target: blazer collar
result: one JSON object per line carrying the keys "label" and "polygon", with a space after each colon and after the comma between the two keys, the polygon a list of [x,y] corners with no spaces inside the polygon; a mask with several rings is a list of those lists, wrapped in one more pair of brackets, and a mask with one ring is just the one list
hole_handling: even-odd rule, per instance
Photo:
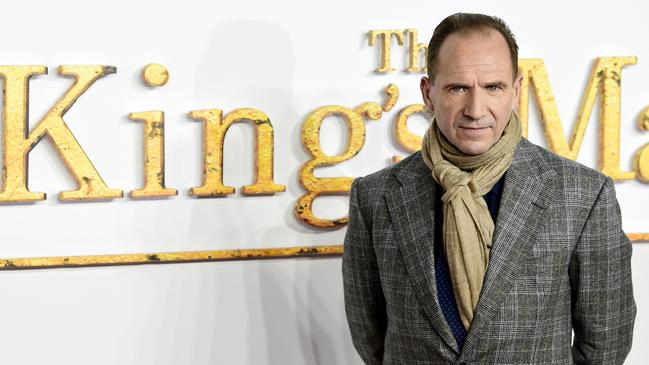
{"label": "blazer collar", "polygon": [[435,273],[434,242],[435,233],[434,228],[434,207],[436,195],[436,185],[428,168],[424,163],[420,154],[416,152],[397,166],[396,177],[402,185],[386,194],[387,205],[392,221],[401,255],[412,284],[424,311],[434,329],[442,340],[458,354],[459,348],[437,300]]}

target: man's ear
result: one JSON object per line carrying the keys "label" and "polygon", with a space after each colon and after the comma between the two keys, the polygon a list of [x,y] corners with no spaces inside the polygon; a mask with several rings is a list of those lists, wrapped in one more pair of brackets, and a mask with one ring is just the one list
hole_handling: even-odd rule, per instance
{"label": "man's ear", "polygon": [[513,85],[514,95],[512,108],[518,110],[518,107],[520,104],[521,87],[522,83],[523,76],[519,73],[514,81]]}
{"label": "man's ear", "polygon": [[422,94],[422,98],[426,107],[426,109],[432,113],[434,113],[434,109],[433,102],[430,96],[433,85],[431,83],[429,78],[425,76],[424,75],[421,79],[420,84],[420,89]]}

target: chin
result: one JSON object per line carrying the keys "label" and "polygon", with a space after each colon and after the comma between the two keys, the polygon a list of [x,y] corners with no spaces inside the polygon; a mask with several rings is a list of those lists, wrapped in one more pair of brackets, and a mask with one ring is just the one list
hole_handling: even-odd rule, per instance
{"label": "chin", "polygon": [[488,150],[491,147],[486,145],[488,144],[482,143],[472,143],[468,144],[463,144],[458,147],[459,150],[468,155],[478,155],[482,154]]}

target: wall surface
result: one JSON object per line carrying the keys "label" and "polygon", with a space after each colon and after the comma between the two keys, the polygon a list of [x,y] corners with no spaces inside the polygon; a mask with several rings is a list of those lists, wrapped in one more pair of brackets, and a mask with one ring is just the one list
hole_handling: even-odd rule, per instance
{"label": "wall surface", "polygon": [[[420,42],[426,42],[440,19],[459,10],[499,15],[510,25],[520,44],[520,57],[544,59],[566,135],[571,133],[594,59],[607,56],[637,56],[638,64],[625,67],[622,76],[620,168],[630,172],[635,152],[649,141],[649,133],[639,130],[635,122],[649,102],[648,4],[631,1],[551,1],[522,4],[516,1],[339,1],[302,2],[290,1],[125,1],[95,2],[66,0],[62,1],[13,1],[2,5],[0,60],[1,65],[47,65],[50,72],[30,81],[29,121],[33,127],[73,82],[55,74],[58,64],[97,64],[117,66],[117,73],[98,80],[63,117],[108,186],[129,192],[143,186],[143,126],[126,118],[130,112],[161,110],[165,112],[166,186],[179,189],[179,195],[166,199],[136,200],[127,197],[104,202],[63,203],[57,200],[58,192],[75,188],[75,182],[47,137],[29,154],[29,189],[48,193],[47,201],[0,206],[0,258],[113,254],[342,244],[345,229],[316,229],[294,218],[294,204],[305,192],[298,180],[301,166],[310,158],[300,143],[300,128],[308,113],[324,105],[357,106],[366,101],[384,102],[383,88],[393,82],[401,91],[396,107],[376,121],[366,122],[366,143],[358,155],[346,162],[317,170],[317,176],[361,176],[390,165],[393,155],[406,156],[393,135],[394,121],[399,109],[420,102],[418,73],[406,73],[406,46],[392,46],[394,73],[374,73],[379,63],[379,51],[367,44],[369,30],[417,28]],[[157,265],[0,271],[1,310],[0,353],[3,362],[14,364],[356,364],[361,363],[351,344],[344,313],[339,257]],[[269,115],[275,132],[275,183],[287,185],[284,193],[255,197],[235,193],[223,198],[196,199],[187,190],[201,185],[202,171],[201,123],[187,118],[188,111],[215,108],[226,111],[251,106]],[[649,284],[649,243],[634,243],[633,272],[638,314],[633,348],[627,363],[642,364],[649,355]],[[251,183],[254,166],[254,128],[249,124],[238,124],[229,129],[225,145],[224,182],[237,188]],[[627,233],[649,232],[646,210],[649,199],[649,185],[634,179],[616,184]],[[322,125],[322,150],[333,155],[346,149],[347,131],[342,119],[330,118]],[[598,113],[594,111],[577,161],[596,168],[599,151]],[[154,61],[166,65],[171,78],[165,87],[147,88],[139,78],[143,66]],[[316,215],[333,219],[347,214],[347,196],[319,198],[314,205]],[[546,145],[536,112],[530,108],[530,141]],[[427,121],[414,116],[408,128],[422,135]]]}

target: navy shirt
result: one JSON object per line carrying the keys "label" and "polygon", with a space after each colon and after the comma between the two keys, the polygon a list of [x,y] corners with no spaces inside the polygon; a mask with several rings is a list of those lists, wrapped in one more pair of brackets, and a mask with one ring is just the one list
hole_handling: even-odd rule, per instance
{"label": "navy shirt", "polygon": [[[441,309],[458,344],[461,349],[467,336],[467,331],[462,324],[453,292],[447,260],[443,248],[443,210],[441,198],[444,192],[443,188],[437,184],[437,189],[435,209],[435,241],[434,245],[435,265],[435,274],[437,286],[437,296]],[[504,183],[504,175],[484,197],[491,216],[495,224]]]}

